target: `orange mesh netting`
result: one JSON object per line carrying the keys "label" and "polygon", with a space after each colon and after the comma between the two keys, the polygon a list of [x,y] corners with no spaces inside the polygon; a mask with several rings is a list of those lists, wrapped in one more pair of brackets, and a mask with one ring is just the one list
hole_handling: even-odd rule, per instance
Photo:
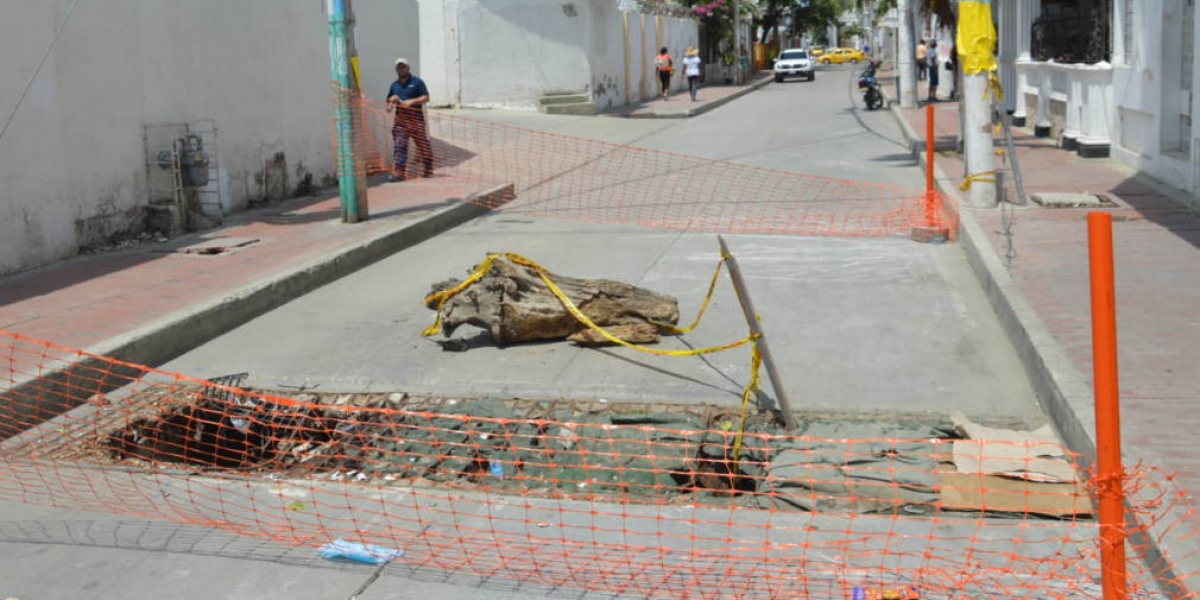
{"label": "orange mesh netting", "polygon": [[404,115],[398,122],[382,104],[367,99],[354,102],[355,171],[370,174],[394,171],[393,126],[412,134],[422,129],[428,133],[436,178],[420,179],[425,166],[419,142],[409,138],[404,177],[450,188],[448,195],[466,194],[512,183],[517,200],[496,208],[508,212],[589,222],[630,224],[708,232],[860,236],[909,235],[913,226],[948,230],[952,238],[957,230],[957,208],[939,193],[927,198],[924,190],[793,173],[498,124],[445,111],[427,111],[425,116]]}
{"label": "orange mesh netting", "polygon": [[[202,381],[1,332],[3,461],[0,465],[0,498],[35,504],[170,519],[313,548],[338,537],[405,550],[399,561],[415,566],[595,591],[673,598],[846,598],[857,585],[873,590],[914,585],[922,597],[1099,598],[1098,524],[1091,517],[1096,481],[1071,482],[1078,457],[1061,448],[1031,450],[1029,445],[959,440],[937,429],[883,429],[884,435],[854,438],[843,424],[806,419],[798,430],[784,432],[766,417],[752,416],[740,423],[737,407],[640,405],[408,397],[404,394],[272,394],[232,387],[241,377]],[[1165,536],[1193,541],[1196,527],[1168,476],[1137,467],[1123,481],[1130,503],[1128,571],[1132,598],[1178,596],[1196,555],[1155,554]],[[1001,458],[1009,478],[963,471],[965,464]],[[1053,469],[1045,455],[1062,455]]]}

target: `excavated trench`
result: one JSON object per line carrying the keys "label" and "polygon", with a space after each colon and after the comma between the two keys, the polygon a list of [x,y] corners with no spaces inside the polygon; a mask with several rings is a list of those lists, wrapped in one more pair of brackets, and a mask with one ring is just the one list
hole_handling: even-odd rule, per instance
{"label": "excavated trench", "polygon": [[210,473],[231,472],[254,477],[327,480],[380,485],[401,485],[422,480],[452,486],[485,487],[493,492],[607,499],[623,502],[692,502],[790,510],[870,512],[922,516],[958,509],[940,502],[940,475],[951,440],[958,437],[948,423],[930,425],[917,419],[885,419],[878,415],[799,415],[799,428],[786,432],[766,414],[751,412],[739,437],[739,410],[727,406],[591,401],[411,397],[401,393],[271,395],[269,391],[236,392],[197,388],[150,387],[105,412],[89,444],[64,447],[61,452],[109,463]]}

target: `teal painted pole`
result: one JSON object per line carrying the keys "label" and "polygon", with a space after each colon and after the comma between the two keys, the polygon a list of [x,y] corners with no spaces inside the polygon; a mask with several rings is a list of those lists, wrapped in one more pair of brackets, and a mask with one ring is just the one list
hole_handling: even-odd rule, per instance
{"label": "teal painted pole", "polygon": [[351,89],[349,51],[347,38],[345,0],[327,0],[327,6],[332,80],[335,86],[335,120],[337,135],[337,165],[342,222],[354,223],[359,221],[353,142],[354,138],[351,110],[347,100]]}

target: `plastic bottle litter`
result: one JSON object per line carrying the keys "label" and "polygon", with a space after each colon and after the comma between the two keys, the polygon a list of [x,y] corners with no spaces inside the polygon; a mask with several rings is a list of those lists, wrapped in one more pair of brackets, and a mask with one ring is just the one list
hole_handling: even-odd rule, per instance
{"label": "plastic bottle litter", "polygon": [[504,479],[504,470],[503,465],[500,461],[492,460],[490,463],[490,470],[491,474],[498,479]]}
{"label": "plastic bottle litter", "polygon": [[914,586],[906,586],[902,588],[868,588],[861,586],[855,586],[852,591],[852,600],[919,600],[920,596],[918,588]]}
{"label": "plastic bottle litter", "polygon": [[349,542],[340,538],[334,541],[324,544],[318,550],[319,555],[327,559],[341,559],[370,564],[379,564],[388,562],[402,555],[404,551],[356,542]]}

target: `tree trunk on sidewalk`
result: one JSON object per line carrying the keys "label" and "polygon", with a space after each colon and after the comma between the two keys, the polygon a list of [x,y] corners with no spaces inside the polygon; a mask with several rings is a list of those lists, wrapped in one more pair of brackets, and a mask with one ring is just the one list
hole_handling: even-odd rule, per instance
{"label": "tree trunk on sidewalk", "polygon": [[[469,324],[488,330],[497,344],[566,338],[584,345],[603,345],[609,342],[575,318],[551,291],[536,270],[501,256],[495,259],[486,274],[447,301],[440,311],[443,335],[450,336],[460,325]],[[622,282],[599,279],[579,279],[546,272],[546,274],[584,315],[616,337],[630,343],[646,343],[658,341],[662,330],[656,323],[677,324],[679,317],[678,303],[675,298]],[[458,285],[460,280],[451,279],[433,285],[434,292],[450,289]]]}

